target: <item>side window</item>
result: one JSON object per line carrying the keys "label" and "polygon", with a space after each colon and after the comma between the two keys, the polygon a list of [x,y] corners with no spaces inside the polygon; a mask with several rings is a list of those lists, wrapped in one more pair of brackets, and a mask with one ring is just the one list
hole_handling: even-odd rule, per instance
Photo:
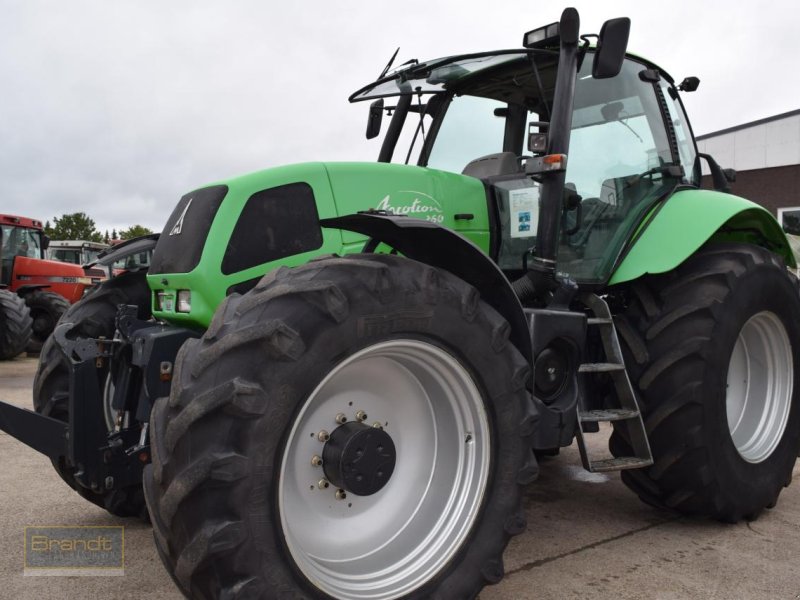
{"label": "side window", "polygon": [[787,207],[778,209],[778,220],[786,233],[796,235],[800,235],[800,207]]}
{"label": "side window", "polygon": [[307,183],[294,183],[257,192],[248,199],[235,226],[224,255],[221,268],[224,275],[228,275],[278,259],[321,248],[323,241],[315,200],[312,188]]}
{"label": "side window", "polygon": [[640,174],[673,160],[657,99],[652,85],[641,80],[638,75],[645,65],[629,60],[625,62],[620,75],[611,79],[596,80],[591,78],[591,61],[585,60],[577,81],[567,172],[567,182],[572,183],[583,198],[597,198],[615,205],[613,188],[615,180]]}

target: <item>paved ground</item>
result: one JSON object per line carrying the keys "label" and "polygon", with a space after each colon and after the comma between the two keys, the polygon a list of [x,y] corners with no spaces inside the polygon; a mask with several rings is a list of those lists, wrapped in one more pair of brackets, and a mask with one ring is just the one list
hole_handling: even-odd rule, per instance
{"label": "paved ground", "polygon": [[[800,485],[791,486],[782,495],[777,508],[766,512],[758,521],[731,526],[705,520],[683,518],[645,506],[622,485],[617,477],[584,473],[575,447],[544,463],[540,480],[529,487],[525,499],[529,530],[513,540],[505,554],[506,576],[502,583],[484,590],[481,600],[599,598],[678,600],[686,598],[723,599],[800,599]],[[81,499],[58,478],[47,459],[0,432],[0,598],[45,600],[51,598],[180,598],[155,554],[148,525],[115,518]],[[124,577],[23,577],[23,527],[33,525],[125,525],[126,571]],[[0,364],[0,399],[30,407],[31,385],[36,359],[23,358]],[[601,434],[596,434],[598,448],[605,444]]]}

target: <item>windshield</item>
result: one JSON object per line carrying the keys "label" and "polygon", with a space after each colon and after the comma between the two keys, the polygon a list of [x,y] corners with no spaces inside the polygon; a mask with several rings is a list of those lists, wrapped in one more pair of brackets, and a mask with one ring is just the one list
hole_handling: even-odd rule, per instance
{"label": "windshield", "polygon": [[75,264],[81,264],[81,253],[79,249],[64,249],[60,248],[58,249],[51,249],[50,254],[51,258],[62,262],[67,262]]}
{"label": "windshield", "polygon": [[16,256],[22,256],[34,258],[41,258],[41,231],[22,227],[7,226],[3,225],[0,228],[2,235],[2,250],[0,253],[4,259]]}
{"label": "windshield", "polygon": [[6,225],[0,225],[0,284],[10,285],[15,257],[42,258],[41,243],[42,238],[40,230]]}

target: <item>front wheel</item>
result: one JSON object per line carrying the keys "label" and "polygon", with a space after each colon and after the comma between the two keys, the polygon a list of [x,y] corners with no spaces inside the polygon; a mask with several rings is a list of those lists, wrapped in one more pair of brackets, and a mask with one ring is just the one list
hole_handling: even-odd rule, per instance
{"label": "front wheel", "polygon": [[25,348],[32,334],[32,321],[29,310],[22,299],[16,294],[4,289],[0,289],[0,360],[9,360],[20,354]]}
{"label": "front wheel", "polygon": [[[655,463],[647,469],[622,472],[623,481],[646,502],[729,521],[753,517],[775,504],[782,488],[789,484],[800,444],[800,387],[794,384],[800,369],[800,300],[795,279],[776,256],[761,248],[743,244],[708,245],[670,274],[644,277],[630,287],[628,310],[617,321],[631,377],[637,386]],[[631,451],[621,429],[613,432],[611,450],[619,456]]]}
{"label": "front wheel", "polygon": [[54,330],[56,325],[61,317],[70,307],[69,302],[62,296],[53,292],[39,290],[35,290],[25,295],[25,302],[29,309],[33,322],[31,338],[26,348],[27,352],[40,352],[44,343]]}
{"label": "front wheel", "polygon": [[528,441],[536,420],[525,386],[529,368],[508,340],[508,324],[480,299],[475,290],[452,275],[397,256],[371,255],[321,260],[268,275],[250,293],[225,300],[204,338],[187,342],[179,354],[171,397],[157,401],[151,417],[152,464],[145,473],[145,488],[158,547],[167,568],[186,594],[204,599],[239,592],[249,597],[422,598],[472,598],[485,584],[502,578],[502,553],[509,538],[524,528],[519,487],[536,476],[536,465]]}
{"label": "front wheel", "polygon": [[[115,330],[115,320],[118,304],[138,305],[138,318],[145,319],[150,317],[150,296],[144,273],[132,272],[103,282],[65,312],[63,321],[75,324],[71,334],[77,337],[96,338],[102,337],[113,338]],[[41,349],[39,364],[34,378],[33,391],[33,401],[35,412],[67,422],[69,418],[69,364],[57,346],[55,339],[51,336],[46,339]],[[64,481],[84,498],[118,516],[147,516],[141,485],[133,485],[107,492],[97,492],[83,487],[74,479],[75,466],[66,464],[64,458],[53,462],[55,468]],[[105,423],[109,431],[113,428],[113,414],[110,391],[114,379],[105,367],[97,373],[100,380],[105,382],[102,407],[96,408],[103,413]]]}

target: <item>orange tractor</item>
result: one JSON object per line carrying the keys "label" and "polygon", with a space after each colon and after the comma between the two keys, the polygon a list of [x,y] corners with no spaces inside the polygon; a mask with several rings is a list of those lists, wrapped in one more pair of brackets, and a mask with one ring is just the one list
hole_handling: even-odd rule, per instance
{"label": "orange tractor", "polygon": [[78,265],[44,259],[49,240],[43,231],[42,223],[36,219],[0,214],[0,360],[11,359],[24,350],[37,351],[53,330],[60,317],[70,304],[79,300],[87,289],[106,278],[102,271],[88,270]]}

